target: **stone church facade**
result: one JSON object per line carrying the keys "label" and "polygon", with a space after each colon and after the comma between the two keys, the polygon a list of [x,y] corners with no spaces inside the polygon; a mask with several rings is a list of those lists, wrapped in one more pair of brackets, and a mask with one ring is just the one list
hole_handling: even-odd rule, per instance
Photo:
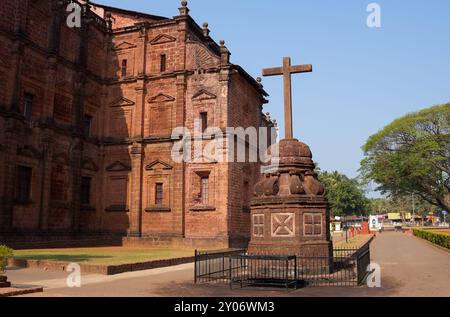
{"label": "stone church facade", "polygon": [[260,176],[259,163],[178,163],[173,161],[171,153],[175,140],[170,137],[174,128],[183,126],[193,132],[196,118],[209,127],[273,127],[274,123],[262,111],[267,95],[260,83],[239,66],[230,63],[230,53],[222,41],[219,45],[210,36],[206,22],[201,28],[190,16],[186,1],[182,1],[178,16],[167,18],[79,1],[82,8],[81,28],[69,28],[66,23],[68,1],[30,0],[1,1],[0,9],[0,233],[3,237],[26,236],[53,236],[120,235],[129,244],[139,243],[226,247],[246,243],[250,237],[250,202],[254,185]]}

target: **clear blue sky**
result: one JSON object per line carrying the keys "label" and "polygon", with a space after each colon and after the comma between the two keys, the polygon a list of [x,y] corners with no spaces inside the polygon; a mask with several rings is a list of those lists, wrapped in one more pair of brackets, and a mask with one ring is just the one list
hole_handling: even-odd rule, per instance
{"label": "clear blue sky", "polygon": [[[232,54],[232,62],[241,65],[253,76],[260,76],[262,68],[282,65],[282,56],[291,56],[294,64],[304,63],[313,64],[314,73],[296,75],[293,82],[294,124],[294,136],[311,146],[315,159],[323,170],[337,170],[351,177],[356,177],[360,160],[364,157],[361,148],[368,137],[393,120],[407,113],[436,104],[450,102],[450,0],[382,0],[378,1],[352,0],[339,1],[333,0],[240,0],[225,1],[211,0],[189,0],[190,15],[201,25],[205,21],[209,22],[212,37],[217,41],[224,39]],[[103,4],[170,17],[178,14],[179,0],[97,0]],[[283,115],[282,78],[270,77],[262,81],[270,96],[270,103],[264,110],[271,112],[283,128]],[[371,29],[367,27],[367,5],[373,1],[381,5],[382,29]]]}

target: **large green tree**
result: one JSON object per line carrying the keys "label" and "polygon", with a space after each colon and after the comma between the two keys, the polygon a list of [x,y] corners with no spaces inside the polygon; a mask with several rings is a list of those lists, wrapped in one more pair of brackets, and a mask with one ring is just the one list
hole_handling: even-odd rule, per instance
{"label": "large green tree", "polygon": [[320,172],[319,177],[326,190],[326,196],[331,206],[331,212],[333,216],[358,215],[368,214],[369,200],[365,197],[364,192],[360,187],[357,180],[348,178],[347,176],[336,171],[334,172]]}
{"label": "large green tree", "polygon": [[407,115],[393,122],[376,134],[371,136],[363,148],[366,157],[361,164],[361,174],[366,182],[374,181],[378,186],[377,190],[394,197],[402,197],[414,194],[433,205],[446,210],[450,210],[449,176],[450,172],[450,103],[433,107]]}
{"label": "large green tree", "polygon": [[402,214],[409,213],[421,216],[427,216],[431,212],[438,214],[440,213],[437,207],[425,201],[418,196],[412,195],[407,196],[397,197],[386,197],[371,199],[371,205],[373,210],[378,213],[398,213]]}

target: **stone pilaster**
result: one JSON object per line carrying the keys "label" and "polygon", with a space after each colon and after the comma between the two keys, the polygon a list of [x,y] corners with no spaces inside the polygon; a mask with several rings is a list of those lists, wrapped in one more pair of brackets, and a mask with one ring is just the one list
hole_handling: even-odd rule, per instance
{"label": "stone pilaster", "polygon": [[140,237],[142,234],[142,193],[143,171],[144,157],[145,159],[144,148],[141,143],[134,143],[131,148],[130,153],[132,166],[131,177],[130,211],[130,228],[128,234],[131,237]]}
{"label": "stone pilaster", "polygon": [[18,39],[13,45],[12,53],[12,57],[13,65],[11,73],[9,74],[10,78],[10,82],[12,82],[12,88],[10,96],[7,97],[10,101],[10,110],[13,112],[20,113],[20,106],[22,90],[22,74],[23,52],[24,48],[22,43]]}
{"label": "stone pilaster", "polygon": [[135,64],[136,62],[137,76],[140,77],[145,76],[146,70],[147,43],[148,39],[146,26],[144,25],[143,24],[139,32],[139,42],[136,55]]}
{"label": "stone pilaster", "polygon": [[52,168],[52,160],[51,162],[53,151],[53,143],[52,132],[48,131],[41,131],[41,140],[42,158],[40,162],[40,187],[41,185],[40,192],[39,219],[39,224],[38,224],[40,232],[46,232],[48,229],[48,219],[50,207],[51,178]]}
{"label": "stone pilaster", "polygon": [[17,136],[14,127],[14,122],[11,118],[7,123],[5,131],[5,142],[2,153],[4,156],[4,164],[2,172],[4,177],[4,190],[2,194],[2,203],[0,215],[0,231],[6,233],[11,232],[12,230],[15,193],[16,166],[15,161],[17,146]]}
{"label": "stone pilaster", "polygon": [[[186,226],[186,163],[185,162],[176,165],[173,171],[174,184],[176,184],[174,192],[174,204],[172,211],[174,214],[174,221],[177,225],[176,233],[185,238]],[[186,118],[185,109],[186,101],[187,79],[185,74],[177,75],[177,92],[175,110],[175,127],[182,127],[186,126]]]}

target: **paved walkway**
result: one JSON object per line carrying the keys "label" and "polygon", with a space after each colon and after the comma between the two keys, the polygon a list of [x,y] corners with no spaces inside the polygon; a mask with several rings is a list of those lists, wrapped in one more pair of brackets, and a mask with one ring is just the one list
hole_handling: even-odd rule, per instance
{"label": "paved walkway", "polygon": [[296,297],[307,296],[450,296],[450,252],[442,250],[407,234],[391,232],[387,232],[379,235],[372,244],[372,261],[381,265],[382,271],[382,287],[378,289],[370,289],[366,287],[348,288],[306,288],[290,292],[277,290],[257,289],[231,290],[227,287],[222,285],[210,286],[199,286],[193,285],[193,264],[182,265],[175,267],[128,273],[113,276],[87,275],[82,275],[82,287],[70,289],[66,287],[67,272],[48,272],[24,269],[8,272],[9,279],[15,284],[41,285],[45,287],[44,293],[29,296],[174,296],[250,296],[261,297],[292,296]]}

